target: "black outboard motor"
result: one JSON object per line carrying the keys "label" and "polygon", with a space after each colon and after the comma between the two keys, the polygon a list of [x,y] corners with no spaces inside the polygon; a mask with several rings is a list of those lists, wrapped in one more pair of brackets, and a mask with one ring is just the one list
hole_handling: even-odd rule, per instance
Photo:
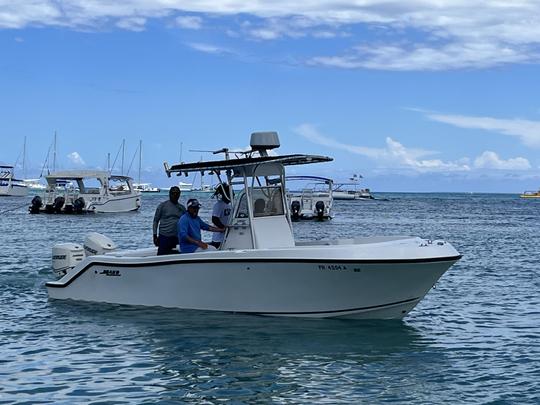
{"label": "black outboard motor", "polygon": [[291,204],[291,217],[293,221],[298,221],[300,218],[300,212],[301,208],[300,203],[299,201],[293,201]]}
{"label": "black outboard motor", "polygon": [[83,212],[85,205],[85,201],[83,197],[79,197],[73,201],[73,206],[75,213],[79,214],[83,213]]}
{"label": "black outboard motor", "polygon": [[324,219],[325,207],[325,205],[323,201],[317,201],[317,202],[315,205],[315,206],[317,217],[318,220],[321,221]]}
{"label": "black outboard motor", "polygon": [[62,196],[57,196],[54,201],[53,205],[55,213],[61,213],[62,207],[63,207],[65,202],[65,198]]}
{"label": "black outboard motor", "polygon": [[36,196],[32,198],[31,205],[29,209],[29,210],[31,214],[38,214],[43,204],[41,197],[37,196]]}

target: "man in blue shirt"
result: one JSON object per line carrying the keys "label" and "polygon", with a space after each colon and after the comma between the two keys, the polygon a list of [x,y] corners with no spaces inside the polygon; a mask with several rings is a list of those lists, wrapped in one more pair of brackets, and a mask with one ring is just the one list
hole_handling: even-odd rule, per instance
{"label": "man in blue shirt", "polygon": [[182,216],[178,222],[178,236],[181,253],[192,253],[201,250],[205,250],[209,248],[208,244],[202,241],[201,233],[201,229],[214,232],[224,232],[225,228],[219,228],[211,226],[202,220],[198,215],[200,204],[197,199],[189,199],[187,202],[187,212]]}

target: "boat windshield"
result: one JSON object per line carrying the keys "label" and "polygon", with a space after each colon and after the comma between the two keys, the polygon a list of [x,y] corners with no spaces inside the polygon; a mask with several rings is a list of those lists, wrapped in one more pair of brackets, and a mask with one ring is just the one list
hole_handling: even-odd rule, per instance
{"label": "boat windshield", "polygon": [[254,217],[260,217],[284,215],[284,209],[283,204],[282,191],[280,186],[265,186],[263,187],[256,187],[252,189],[252,201]]}
{"label": "boat windshield", "polygon": [[[264,217],[284,215],[284,209],[282,195],[282,191],[280,186],[265,186],[261,187],[255,187],[251,189],[251,204],[253,208],[253,217]],[[242,193],[239,198],[237,211],[235,217],[238,218],[245,218],[249,217],[247,199],[246,193]]]}

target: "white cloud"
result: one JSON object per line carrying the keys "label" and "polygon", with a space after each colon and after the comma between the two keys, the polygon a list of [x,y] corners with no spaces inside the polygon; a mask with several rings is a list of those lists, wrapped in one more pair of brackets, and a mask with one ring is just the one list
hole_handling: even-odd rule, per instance
{"label": "white cloud", "polygon": [[206,43],[187,43],[186,45],[193,49],[204,53],[215,54],[221,54],[232,53],[229,49],[215,45]]}
{"label": "white cloud", "polygon": [[138,17],[130,17],[126,18],[123,18],[117,21],[116,26],[119,28],[132,31],[141,32],[139,31],[144,31],[146,22],[146,18]]}
{"label": "white cloud", "polygon": [[526,62],[532,56],[510,47],[502,47],[497,44],[478,42],[476,43],[452,43],[443,45],[431,44],[399,45],[401,44],[365,45],[355,47],[345,56],[314,57],[307,62],[312,65],[320,65],[350,69],[363,68],[369,69],[402,71],[415,70],[444,70],[464,68],[481,68],[508,63],[515,63]]}
{"label": "white cloud", "polygon": [[531,165],[527,159],[522,157],[511,158],[507,160],[502,159],[494,152],[490,151],[486,151],[476,158],[474,162],[474,167],[477,168],[483,169],[514,170],[527,170],[531,169]]}
{"label": "white cloud", "polygon": [[490,131],[518,138],[524,145],[535,148],[540,148],[540,121],[535,121],[519,119],[504,119],[488,117],[454,115],[431,113],[426,113],[427,117],[435,121],[452,125],[460,128],[479,129]]}
{"label": "white cloud", "polygon": [[83,166],[85,165],[85,161],[84,161],[79,153],[75,151],[67,155],[67,157],[72,164],[79,166]]}
{"label": "white cloud", "polygon": [[202,24],[203,20],[201,17],[195,16],[180,16],[175,19],[176,23],[180,28],[197,30],[202,28]]}
{"label": "white cloud", "polygon": [[143,30],[147,20],[153,18],[174,18],[180,14],[199,14],[195,16],[177,17],[176,22],[185,28],[196,29],[200,27],[202,15],[240,16],[257,21],[248,31],[239,24],[239,30],[260,40],[273,40],[284,37],[300,37],[308,35],[329,38],[353,27],[358,27],[363,36],[367,29],[370,33],[369,46],[359,40],[356,46],[324,55],[315,55],[308,59],[311,64],[349,68],[407,70],[428,70],[490,67],[510,63],[536,63],[540,61],[540,3],[536,0],[499,1],[493,0],[455,0],[451,1],[431,0],[305,0],[297,3],[286,0],[263,1],[247,0],[129,0],[118,2],[109,2],[101,0],[28,0],[12,1],[0,0],[0,28],[23,28],[29,26],[55,26],[90,29],[110,24],[129,30]]}
{"label": "white cloud", "polygon": [[367,157],[377,162],[380,166],[391,167],[398,167],[410,169],[419,172],[448,171],[468,171],[471,169],[468,163],[468,159],[464,159],[454,162],[446,162],[439,159],[423,159],[423,157],[430,156],[438,153],[438,152],[415,148],[408,148],[397,141],[389,137],[386,138],[386,146],[383,148],[373,148],[353,145],[342,143],[319,133],[316,128],[309,124],[303,124],[295,129],[295,132],[312,142],[324,146],[349,152]]}

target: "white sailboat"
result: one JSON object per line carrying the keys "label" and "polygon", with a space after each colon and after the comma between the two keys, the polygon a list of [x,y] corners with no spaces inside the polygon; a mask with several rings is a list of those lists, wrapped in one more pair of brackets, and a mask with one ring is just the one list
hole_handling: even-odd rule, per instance
{"label": "white sailboat", "polygon": [[133,184],[135,190],[136,190],[142,193],[159,193],[160,189],[151,185],[151,183],[142,183],[141,181],[142,159],[142,140],[140,140],[138,150],[139,154],[138,177],[138,182]]}
{"label": "white sailboat", "polygon": [[117,251],[114,242],[100,235],[89,235],[83,246],[74,242],[53,247],[53,271],[64,276],[58,280],[45,283],[50,298],[203,310],[236,312],[276,316],[302,317],[377,318],[402,318],[412,310],[438,280],[461,256],[450,243],[440,240],[433,241],[416,237],[396,236],[300,241],[294,241],[290,212],[286,199],[285,166],[331,161],[330,157],[300,154],[269,156],[267,151],[279,147],[278,133],[252,133],[250,151],[238,158],[166,166],[167,175],[206,171],[214,173],[220,182],[225,182],[243,190],[234,196],[232,217],[220,250],[158,256],[154,247],[128,251]]}

